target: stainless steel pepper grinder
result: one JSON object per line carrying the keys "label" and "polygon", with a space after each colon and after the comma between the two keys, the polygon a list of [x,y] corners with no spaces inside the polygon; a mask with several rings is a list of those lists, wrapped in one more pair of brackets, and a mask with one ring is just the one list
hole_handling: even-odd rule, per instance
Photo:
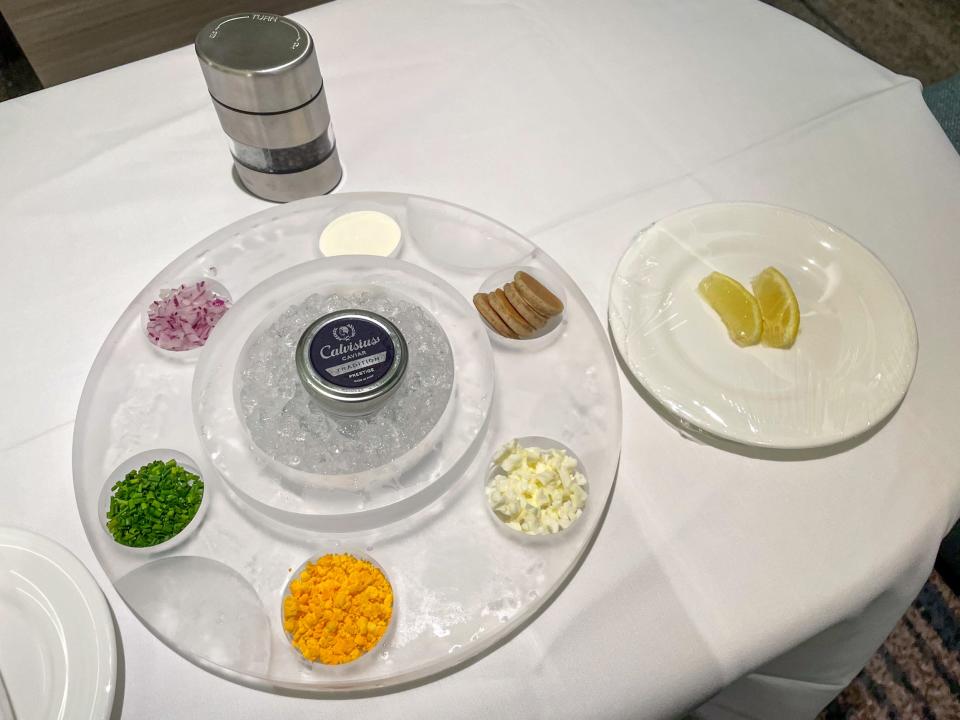
{"label": "stainless steel pepper grinder", "polygon": [[274,14],[249,12],[229,15],[210,22],[197,35],[195,47],[205,79],[223,130],[230,139],[235,169],[244,186],[257,196],[273,201],[284,202],[329,193],[340,182],[342,172],[313,39],[304,27],[288,18]]}

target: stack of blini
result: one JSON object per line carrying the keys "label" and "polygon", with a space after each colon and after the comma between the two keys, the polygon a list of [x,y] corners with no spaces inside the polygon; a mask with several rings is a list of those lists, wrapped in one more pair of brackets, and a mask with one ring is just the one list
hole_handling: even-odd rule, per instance
{"label": "stack of blini", "polygon": [[531,337],[544,327],[551,318],[562,313],[564,308],[562,301],[536,279],[526,272],[518,271],[512,281],[490,293],[477,293],[473,298],[474,305],[489,326],[502,336],[514,339],[525,339]]}

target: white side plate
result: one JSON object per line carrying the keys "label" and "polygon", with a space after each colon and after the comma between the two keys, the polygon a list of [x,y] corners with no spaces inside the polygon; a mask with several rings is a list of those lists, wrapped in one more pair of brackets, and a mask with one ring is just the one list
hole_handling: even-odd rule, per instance
{"label": "white side plate", "polygon": [[18,720],[64,720],[68,719],[99,720],[109,717],[112,710],[116,675],[116,650],[114,628],[107,602],[92,576],[75,556],[54,541],[24,530],[0,526],[0,670]]}
{"label": "white side plate", "polygon": [[[905,395],[916,366],[918,345],[916,324],[904,294],[880,260],[847,234],[813,217],[792,210],[758,204],[738,203],[698,206],[665,218],[642,231],[621,259],[611,283],[609,318],[613,339],[628,368],[645,389],[680,418],[713,435],[748,445],[790,449],[828,446],[856,436],[870,429],[892,412]],[[714,270],[730,275],[749,289],[752,277],[772,264],[790,280],[802,310],[799,336],[792,349],[738,348],[729,338],[719,318],[697,293],[698,281]]]}

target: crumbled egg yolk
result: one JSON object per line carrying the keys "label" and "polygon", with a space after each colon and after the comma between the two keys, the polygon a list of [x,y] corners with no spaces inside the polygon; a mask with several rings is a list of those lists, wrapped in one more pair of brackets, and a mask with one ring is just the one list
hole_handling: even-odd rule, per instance
{"label": "crumbled egg yolk", "polygon": [[347,554],[330,554],[306,565],[298,577],[291,581],[288,594],[283,603],[284,628],[291,636],[293,644],[308,661],[328,664],[341,664],[351,662],[374,647],[386,631],[393,610],[393,595],[391,586],[381,571],[370,563]]}
{"label": "crumbled egg yolk", "polygon": [[523,447],[514,439],[501,448],[494,461],[499,470],[487,483],[486,494],[489,504],[499,518],[510,527],[530,535],[553,534],[565,529],[581,515],[587,498],[586,479],[577,469],[577,460],[561,449],[543,449],[535,447]]}

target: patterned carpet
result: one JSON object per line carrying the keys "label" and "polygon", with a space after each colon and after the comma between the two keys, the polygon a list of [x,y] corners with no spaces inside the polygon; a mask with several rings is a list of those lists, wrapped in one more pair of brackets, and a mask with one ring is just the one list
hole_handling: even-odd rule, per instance
{"label": "patterned carpet", "polygon": [[960,72],[960,0],[762,0],[797,17],[893,71],[918,78],[925,85],[937,82]]}
{"label": "patterned carpet", "polygon": [[907,612],[863,670],[819,716],[817,720],[872,720],[879,718],[894,720],[960,720],[960,600],[935,571]]}

